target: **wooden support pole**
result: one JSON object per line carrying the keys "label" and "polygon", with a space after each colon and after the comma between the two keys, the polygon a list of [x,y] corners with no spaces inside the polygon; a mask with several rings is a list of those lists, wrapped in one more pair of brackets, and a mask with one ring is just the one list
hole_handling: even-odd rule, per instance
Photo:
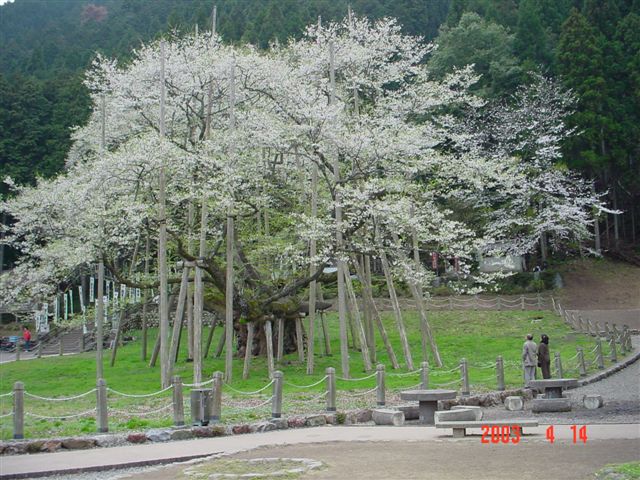
{"label": "wooden support pole", "polygon": [[361,350],[365,371],[371,371],[372,367],[368,344],[367,345],[366,333],[361,319],[360,312],[348,267],[344,262],[342,274],[344,275],[346,289],[350,303],[350,308],[352,315],[352,321],[359,337]]}
{"label": "wooden support pole", "polygon": [[189,267],[186,265],[182,265],[182,275],[176,311],[174,319],[170,350],[170,368],[172,372],[175,364],[177,360],[181,333],[185,310],[188,289]]}
{"label": "wooden support pole", "polygon": [[276,357],[276,361],[278,362],[282,361],[283,356],[284,352],[284,319],[281,317],[277,319],[277,342]]}
{"label": "wooden support pole", "polygon": [[[147,346],[148,342],[147,321],[148,293],[148,289],[143,289],[143,302],[141,318],[142,326],[142,334],[141,357],[142,361],[145,362],[147,358]],[[148,234],[146,238],[144,270],[145,276],[148,279],[150,267],[149,263],[150,251],[150,239]]]}
{"label": "wooden support pole", "polygon": [[295,318],[296,339],[298,356],[298,360],[303,364],[305,360],[304,349],[304,339],[302,322],[301,318]]}
{"label": "wooden support pole", "polygon": [[[307,374],[313,374],[315,366],[315,336],[317,283],[314,279],[309,286],[309,309],[308,314],[309,322],[307,342]],[[311,187],[311,217],[317,218],[318,198],[318,166],[314,162],[312,166]],[[317,244],[315,238],[310,240],[309,253],[311,261],[310,264],[310,275],[315,272],[317,265],[315,261],[315,257],[317,253]]]}
{"label": "wooden support pole", "polygon": [[225,329],[226,331],[226,326],[223,326],[223,331],[220,338],[219,339],[217,347],[214,355],[216,358],[220,358],[226,342],[226,334]]}
{"label": "wooden support pole", "polygon": [[[340,273],[344,271],[343,249],[342,220],[342,211],[340,189],[340,175],[339,160],[336,154],[334,155],[333,162],[333,169],[335,188],[334,200],[336,232],[336,256],[338,284],[338,306],[340,337],[341,365],[343,378],[350,378],[346,309],[344,276]],[[333,105],[335,101],[335,77],[334,44],[332,40],[329,43],[329,53],[330,99],[329,104]]]}
{"label": "wooden support pole", "polygon": [[[377,356],[375,340],[374,314],[375,304],[369,301],[369,297],[373,298],[371,291],[372,290],[371,283],[370,259],[368,255],[361,255],[359,259],[355,259],[354,264],[357,268],[358,263],[364,267],[364,277],[361,277],[359,273],[358,274],[363,287],[362,294],[361,293],[364,309],[364,314],[365,328],[371,361],[374,364],[377,360]],[[369,289],[369,294],[365,293],[365,289]]]}
{"label": "wooden support pole", "polygon": [[273,343],[273,337],[271,321],[267,320],[264,324],[264,329],[266,345],[267,353],[267,364],[269,377],[271,378],[273,377],[274,369]]}
{"label": "wooden support pole", "polygon": [[[169,353],[169,321],[168,288],[167,241],[166,183],[165,161],[162,157],[159,173],[158,216],[159,233],[158,250],[158,269],[160,280],[159,285],[160,295],[159,314],[159,336],[161,372],[161,382],[162,388],[168,387],[171,380]],[[161,141],[164,141],[165,133],[165,124],[164,120],[165,108],[165,41],[160,41],[160,100],[159,133]]]}
{"label": "wooden support pole", "polygon": [[252,355],[254,336],[254,322],[247,322],[247,337],[246,341],[245,354],[242,379],[248,379],[249,375],[250,366]]}
{"label": "wooden support pole", "polygon": [[583,377],[587,375],[586,367],[585,363],[584,354],[583,348],[579,347],[577,347],[578,361],[578,368],[580,376]]}
{"label": "wooden support pole", "polygon": [[[393,369],[398,369],[399,365],[397,358],[390,341],[389,338],[374,301],[373,296],[370,279],[370,268],[369,271],[368,278],[363,288],[363,292],[370,306],[373,317],[374,320],[381,336],[390,361]],[[362,278],[368,275],[361,264],[355,258],[354,263],[358,276]],[[366,261],[365,263],[365,269],[366,267]]]}
{"label": "wooden support pole", "polygon": [[208,357],[212,342],[217,322],[214,318],[211,323],[211,327],[208,335],[205,347],[203,354],[203,357],[206,358]]}
{"label": "wooden support pole", "polygon": [[382,248],[379,249],[379,257],[381,261],[383,270],[387,285],[396,323],[400,337],[407,369],[412,370],[414,369],[412,357],[406,333],[405,327],[394,284],[386,254]]}

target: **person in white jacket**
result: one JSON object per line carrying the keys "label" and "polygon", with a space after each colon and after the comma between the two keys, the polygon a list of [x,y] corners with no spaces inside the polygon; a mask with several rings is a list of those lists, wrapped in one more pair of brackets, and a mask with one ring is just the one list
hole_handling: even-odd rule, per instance
{"label": "person in white jacket", "polygon": [[524,379],[525,387],[531,380],[535,380],[536,375],[537,357],[537,346],[533,339],[533,335],[529,333],[523,346],[522,357],[524,372]]}

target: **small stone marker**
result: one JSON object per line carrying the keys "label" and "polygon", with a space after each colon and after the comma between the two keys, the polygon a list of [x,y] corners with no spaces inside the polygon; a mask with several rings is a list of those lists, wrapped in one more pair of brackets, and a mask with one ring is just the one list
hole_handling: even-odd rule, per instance
{"label": "small stone marker", "polygon": [[482,420],[483,416],[483,412],[481,407],[479,406],[461,405],[451,406],[451,410],[472,410],[475,414],[475,420],[478,421]]}
{"label": "small stone marker", "polygon": [[593,410],[600,408],[603,406],[603,400],[601,395],[585,395],[583,399],[584,406],[588,409]]}
{"label": "small stone marker", "polygon": [[505,398],[504,403],[506,410],[513,411],[518,411],[523,410],[524,405],[522,397],[518,396],[509,396]]}
{"label": "small stone marker", "polygon": [[550,399],[549,398],[545,399],[534,399],[532,402],[532,413],[551,412],[558,412],[571,411],[571,403],[569,399],[565,398],[554,398]]}
{"label": "small stone marker", "polygon": [[384,409],[372,409],[372,419],[376,425],[387,425],[400,426],[404,425],[405,418],[403,412],[398,410]]}

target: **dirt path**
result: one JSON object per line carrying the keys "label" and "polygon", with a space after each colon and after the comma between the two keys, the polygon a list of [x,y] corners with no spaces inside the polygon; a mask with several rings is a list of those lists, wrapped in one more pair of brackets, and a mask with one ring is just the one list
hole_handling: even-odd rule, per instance
{"label": "dirt path", "polygon": [[[344,479],[355,480],[390,480],[419,479],[458,480],[467,478],[477,480],[516,479],[561,478],[565,480],[592,478],[593,473],[607,464],[637,460],[640,450],[640,443],[636,440],[597,440],[575,445],[568,441],[551,444],[542,439],[523,440],[519,445],[481,444],[481,436],[472,436],[464,439],[424,442],[341,442],[262,448],[231,457],[244,459],[269,457],[290,458],[308,458],[321,461],[327,466],[323,470],[305,474],[300,479],[307,480]],[[133,476],[139,480],[166,480],[180,478],[181,467],[173,467]]]}

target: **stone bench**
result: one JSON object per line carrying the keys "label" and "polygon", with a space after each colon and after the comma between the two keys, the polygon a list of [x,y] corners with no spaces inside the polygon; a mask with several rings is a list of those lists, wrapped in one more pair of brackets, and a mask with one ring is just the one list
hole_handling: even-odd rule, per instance
{"label": "stone bench", "polygon": [[509,420],[494,420],[472,421],[444,421],[435,423],[435,428],[449,428],[453,429],[453,436],[457,438],[466,436],[466,428],[480,428],[485,426],[489,427],[496,426],[519,426],[522,434],[523,427],[538,427],[538,420],[522,419],[511,419]]}

